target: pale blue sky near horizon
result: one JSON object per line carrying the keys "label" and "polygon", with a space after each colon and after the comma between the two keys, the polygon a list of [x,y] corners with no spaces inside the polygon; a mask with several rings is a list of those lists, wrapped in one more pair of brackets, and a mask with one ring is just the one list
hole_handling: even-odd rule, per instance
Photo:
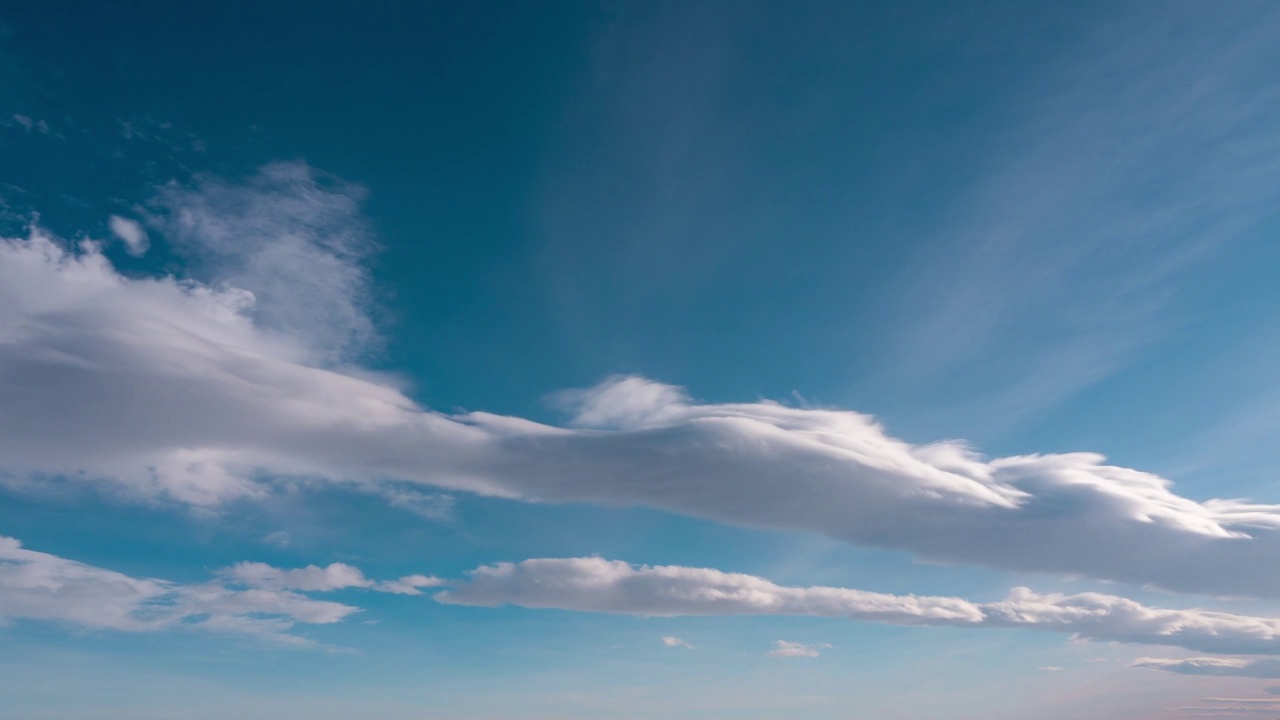
{"label": "pale blue sky near horizon", "polygon": [[[1267,2],[921,2],[43,3],[0,2],[0,428],[0,597],[0,718],[713,718],[1271,718],[1280,676],[1280,592],[1267,563],[1280,535],[1280,242],[1276,242],[1280,187],[1280,9]],[[876,615],[847,593],[839,611],[815,610],[814,585],[888,594],[897,616]],[[1066,613],[1055,593],[1112,597],[1104,620]],[[982,620],[933,615],[908,596],[954,598]],[[518,563],[537,559],[602,558],[632,565]],[[1018,586],[1042,594],[1011,611]]]}

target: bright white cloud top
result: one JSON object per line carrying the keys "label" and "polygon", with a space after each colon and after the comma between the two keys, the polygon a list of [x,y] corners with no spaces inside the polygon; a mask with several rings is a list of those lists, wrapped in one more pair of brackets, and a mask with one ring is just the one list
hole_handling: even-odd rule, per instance
{"label": "bright white cloud top", "polygon": [[[334,268],[305,287],[310,303],[277,291],[255,294],[226,280],[242,276],[261,286],[284,263],[268,262],[252,242],[248,259],[227,258],[234,245],[217,243],[238,224],[200,222],[200,210],[229,191],[218,186],[197,197],[171,192],[166,210],[197,243],[207,234],[217,256],[219,285],[169,277],[131,278],[120,275],[92,242],[72,248],[40,232],[0,241],[0,468],[16,482],[43,482],[59,476],[106,484],[142,498],[165,498],[204,507],[269,494],[274,477],[360,483],[388,493],[387,480],[516,499],[643,506],[743,526],[812,532],[870,547],[901,549],[932,560],[1150,584],[1178,591],[1280,598],[1280,574],[1261,571],[1280,551],[1280,506],[1233,500],[1198,501],[1176,494],[1164,477],[1112,465],[1092,452],[985,458],[959,441],[915,446],[892,437],[868,415],[833,409],[801,409],[773,403],[699,404],[674,387],[637,377],[619,377],[557,398],[573,415],[569,428],[478,412],[450,416],[420,407],[389,382],[336,362],[364,332],[360,319],[338,322],[326,338],[322,319],[335,308],[362,308],[361,255],[349,246],[342,215],[311,216],[344,188],[326,188],[303,165],[271,169],[255,191],[284,199],[271,207],[302,217],[289,252],[321,256]],[[282,317],[306,332],[273,330]],[[298,318],[311,306],[315,319]]]}

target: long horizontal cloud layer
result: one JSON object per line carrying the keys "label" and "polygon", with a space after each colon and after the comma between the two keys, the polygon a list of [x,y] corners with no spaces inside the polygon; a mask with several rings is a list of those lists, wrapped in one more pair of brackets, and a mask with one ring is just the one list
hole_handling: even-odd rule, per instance
{"label": "long horizontal cloud layer", "polygon": [[[361,610],[357,607],[306,595],[352,589],[421,596],[425,587],[448,586],[432,596],[437,603],[489,607],[503,605],[650,616],[771,615],[838,617],[900,625],[1032,629],[1059,632],[1094,640],[1179,647],[1195,651],[1229,654],[1280,655],[1280,620],[1205,611],[1151,608],[1124,598],[1100,594],[1044,595],[1017,587],[1001,602],[977,603],[954,597],[901,596],[834,587],[785,587],[755,576],[679,566],[638,566],[596,558],[537,559],[479,567],[457,582],[417,574],[382,583],[370,579],[358,568],[342,563],[285,570],[261,563],[240,563],[216,572],[214,581],[186,584],[132,576],[26,548],[17,539],[0,537],[0,624],[14,620],[50,621],[91,629],[131,632],[194,630],[248,636],[291,645],[314,644],[293,631],[296,625],[332,625]],[[1280,670],[1279,659],[1197,658],[1186,660],[1143,659],[1136,666],[1182,673],[1274,677]],[[782,642],[774,652],[789,656],[818,648]],[[691,647],[680,638],[663,638],[669,646]]]}
{"label": "long horizontal cloud layer", "polygon": [[309,641],[290,632],[297,623],[319,625],[335,623],[360,610],[354,606],[308,597],[298,590],[325,591],[354,587],[403,594],[422,594],[417,588],[435,583],[431,578],[413,576],[379,584],[365,579],[359,570],[342,564],[285,571],[258,564],[242,564],[223,572],[224,581],[184,584],[136,577],[24,548],[17,539],[0,537],[0,623],[17,619],[52,621],[93,629],[133,632],[185,629],[245,635],[293,645],[307,645]]}
{"label": "long horizontal cloud layer", "polygon": [[[478,412],[451,416],[421,408],[387,380],[333,365],[335,357],[351,357],[350,339],[365,332],[363,322],[346,318],[360,303],[332,299],[364,290],[359,272],[339,269],[362,259],[348,241],[326,243],[324,234],[342,218],[311,216],[322,188],[305,168],[278,168],[251,188],[282,200],[216,203],[180,192],[165,194],[166,221],[154,221],[160,242],[167,222],[181,225],[180,249],[211,233],[219,267],[237,267],[218,285],[168,277],[124,277],[91,242],[72,248],[35,230],[28,238],[0,239],[0,474],[15,483],[70,476],[137,495],[206,506],[269,492],[273,478],[296,477],[386,487],[387,481],[527,500],[645,506],[737,525],[814,532],[866,546],[907,550],[927,559],[1154,584],[1181,591],[1280,597],[1280,574],[1261,571],[1280,553],[1280,506],[1228,500],[1202,502],[1178,496],[1160,476],[1112,465],[1090,452],[985,459],[958,442],[915,446],[891,437],[870,417],[850,411],[794,408],[772,403],[698,404],[677,388],[630,376],[557,398],[574,416],[569,428]],[[278,263],[259,260],[270,244],[261,238],[252,243],[251,270],[224,257],[235,247],[225,236],[241,227],[287,228],[293,213],[306,231],[289,236],[290,258],[323,258],[326,271],[305,292],[324,301],[299,302],[267,280]],[[344,308],[337,339],[317,340],[324,323],[297,318],[310,306]],[[272,207],[284,215],[269,222],[210,219],[211,213],[266,212]],[[238,276],[274,290],[256,294],[230,284]],[[306,325],[296,334],[277,327],[286,320]]]}
{"label": "long horizontal cloud layer", "polygon": [[1280,620],[1200,610],[1180,610],[1148,607],[1126,598],[1100,594],[1041,594],[1017,587],[1003,601],[980,603],[954,597],[902,596],[831,587],[786,587],[756,576],[680,566],[640,566],[597,558],[562,559],[537,559],[483,566],[470,573],[466,583],[458,583],[434,596],[442,603],[483,606],[510,605],[648,616],[703,615],[779,615],[838,617],[905,625],[1033,629],[1066,633],[1093,640],[1183,647],[1191,650],[1229,654],[1280,655]]}
{"label": "long horizontal cloud layer", "polygon": [[1177,659],[1143,658],[1136,661],[1130,666],[1187,675],[1221,676],[1271,679],[1280,677],[1280,659],[1267,658],[1259,659],[1203,657]]}

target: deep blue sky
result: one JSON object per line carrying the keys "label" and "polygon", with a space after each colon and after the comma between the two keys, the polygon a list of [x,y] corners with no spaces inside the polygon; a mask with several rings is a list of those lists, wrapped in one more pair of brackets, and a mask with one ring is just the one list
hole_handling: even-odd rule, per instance
{"label": "deep blue sky", "polygon": [[[1275,8],[1269,4],[929,2],[8,3],[0,3],[0,225],[11,288],[0,292],[0,429],[0,534],[38,552],[139,578],[303,593],[323,590],[227,574],[242,560],[288,568],[348,562],[372,579],[329,595],[364,610],[335,624],[292,618],[299,636],[354,653],[279,649],[256,637],[184,629],[218,613],[206,609],[157,630],[25,611],[0,572],[1,694],[19,698],[0,717],[454,717],[1185,717],[1178,704],[1260,690],[1267,682],[1125,667],[1147,656],[1171,661],[1211,650],[1098,643],[1012,629],[909,628],[826,617],[628,617],[662,613],[462,607],[377,591],[375,582],[417,573],[455,579],[481,564],[581,556],[750,573],[778,583],[997,601],[1012,587],[1115,594],[1156,606],[1274,615],[1276,596],[1242,578],[1267,570],[1228,559],[1161,575],[1171,545],[1134,543],[1116,563],[1078,557],[1074,536],[1130,538],[1127,521],[1182,528],[1203,515],[1232,532],[1274,531],[1274,505],[1238,521],[1209,498],[1280,502],[1277,485],[1280,151]],[[964,473],[923,446],[961,440],[989,459],[1086,451],[1171,481],[1178,501],[1100,469],[993,470],[996,485],[1028,494],[1009,541],[1028,546],[1026,556],[983,548],[985,527],[916,508],[873,531],[851,511],[848,527],[811,520],[843,499],[805,493],[813,472],[863,487],[865,468],[905,467],[896,437],[931,465],[904,494],[929,499],[931,471]],[[544,436],[518,428],[513,443],[473,457],[443,429],[414,437],[375,400],[400,390],[414,411],[479,411],[579,429],[558,453],[520,455]],[[209,330],[189,308],[239,288],[256,299],[236,312],[250,330]],[[97,257],[84,238],[102,243],[104,296],[81,304],[70,259]],[[683,401],[649,384],[564,396],[623,375],[686,388]],[[857,443],[858,470],[813,449],[834,436]],[[873,414],[886,435],[832,422],[822,408]],[[260,367],[181,354],[197,347],[251,353]],[[761,424],[702,435],[726,411]],[[26,268],[41,236],[66,256]],[[804,411],[800,431],[762,400]],[[147,235],[148,249],[131,253],[123,226]],[[955,556],[930,544],[960,526]],[[1197,529],[1183,551],[1195,557],[1213,531]],[[72,365],[106,373],[86,381],[58,374]],[[798,508],[787,522],[758,520],[779,506]],[[715,453],[754,458],[727,472]],[[226,397],[265,403],[232,411]],[[0,570],[40,565],[10,556]],[[806,646],[787,658],[777,640]]]}

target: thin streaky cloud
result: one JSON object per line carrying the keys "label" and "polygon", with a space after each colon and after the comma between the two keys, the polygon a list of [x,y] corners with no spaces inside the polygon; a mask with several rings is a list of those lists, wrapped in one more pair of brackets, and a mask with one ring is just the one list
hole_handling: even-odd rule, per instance
{"label": "thin streaky cloud", "polygon": [[983,628],[1020,628],[1071,634],[1075,638],[1109,642],[1172,646],[1225,654],[1280,655],[1280,619],[1244,616],[1198,609],[1180,610],[1146,606],[1126,598],[1098,593],[1040,594],[1026,588],[1014,588],[1003,601],[976,602],[956,597],[894,595],[847,588],[782,586],[760,577],[705,568],[640,565],[591,557],[587,558],[544,558],[482,566],[435,595],[437,602],[486,607],[509,605],[538,609],[556,609],[655,617],[728,615],[837,617],[899,625]]}

